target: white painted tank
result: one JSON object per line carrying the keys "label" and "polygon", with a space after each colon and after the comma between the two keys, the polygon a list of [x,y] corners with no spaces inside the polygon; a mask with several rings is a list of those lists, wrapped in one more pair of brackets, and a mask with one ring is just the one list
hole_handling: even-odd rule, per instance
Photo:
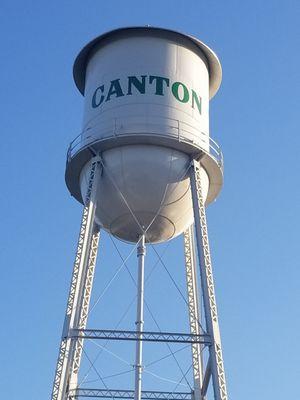
{"label": "white painted tank", "polygon": [[221,69],[218,59],[210,49],[196,39],[173,31],[158,28],[136,27],[119,29],[100,36],[83,49],[75,61],[74,70],[74,79],[85,100],[82,133],[71,146],[67,162],[66,181],[72,195],[82,202],[85,196],[92,152],[101,152],[104,166],[100,180],[96,216],[98,223],[104,228],[123,240],[135,242],[143,230],[147,229],[147,241],[153,243],[168,240],[183,232],[192,222],[191,192],[187,171],[192,156],[201,158],[203,183],[208,203],[216,197],[222,184],[222,175],[219,154],[211,152],[209,132],[209,100],[218,89],[221,79]]}

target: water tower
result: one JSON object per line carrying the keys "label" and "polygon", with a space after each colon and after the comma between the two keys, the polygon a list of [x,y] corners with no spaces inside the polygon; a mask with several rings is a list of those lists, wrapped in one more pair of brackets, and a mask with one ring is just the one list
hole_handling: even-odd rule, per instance
{"label": "water tower", "polygon": [[[198,400],[206,399],[208,387],[211,381],[215,400],[226,400],[227,396],[206,219],[205,207],[217,197],[223,182],[221,150],[209,136],[209,101],[218,90],[221,80],[221,68],[218,58],[211,49],[194,37],[170,30],[150,27],[131,27],[114,30],[97,37],[80,52],[74,64],[74,79],[77,87],[84,97],[84,112],[82,133],[71,143],[68,151],[66,170],[66,184],[72,196],[83,204],[83,214],[53,388],[52,400],[65,400],[79,398],[120,398],[185,400],[191,398]],[[137,307],[136,330],[124,331],[86,329],[89,306],[98,246],[100,229],[106,230],[119,239],[136,244],[138,258]],[[187,281],[187,299],[189,312],[190,332],[181,333],[147,332],[143,324],[144,286],[144,265],[147,243],[153,244],[170,240],[180,234],[184,234],[185,265]],[[134,388],[103,388],[86,390],[78,387],[77,380],[81,360],[83,341],[89,339],[136,340]],[[191,343],[194,385],[192,393],[148,391],[142,391],[142,348],[144,341],[157,341]],[[206,322],[204,330],[199,323],[200,313],[196,277],[197,267],[200,268],[201,283],[200,290]],[[208,354],[207,361],[202,357],[205,350]]]}

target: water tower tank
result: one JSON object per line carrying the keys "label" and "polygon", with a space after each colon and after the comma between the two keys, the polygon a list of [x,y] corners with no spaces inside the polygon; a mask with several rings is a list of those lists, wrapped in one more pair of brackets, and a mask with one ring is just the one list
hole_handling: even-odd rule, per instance
{"label": "water tower tank", "polygon": [[83,204],[87,188],[91,159],[94,154],[100,153],[102,161],[102,172],[98,187],[96,219],[101,226],[122,240],[136,242],[142,231],[146,229],[146,240],[153,243],[165,241],[177,236],[190,226],[193,220],[190,184],[187,171],[192,158],[201,159],[202,183],[207,204],[216,199],[222,184],[222,163],[221,154],[216,143],[211,140],[209,134],[209,100],[218,90],[221,80],[221,68],[218,58],[206,45],[194,38],[171,30],[149,27],[131,27],[111,31],[93,40],[79,54],[74,65],[74,76],[75,82],[85,101],[82,133],[70,144],[66,170],[66,183],[72,195]]}

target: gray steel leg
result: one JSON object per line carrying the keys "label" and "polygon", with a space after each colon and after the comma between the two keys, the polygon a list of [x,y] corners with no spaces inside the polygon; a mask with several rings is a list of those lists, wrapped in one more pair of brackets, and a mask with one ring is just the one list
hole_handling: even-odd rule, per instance
{"label": "gray steel leg", "polygon": [[[92,235],[88,265],[84,281],[85,281],[83,297],[82,298],[82,303],[80,307],[81,310],[78,325],[79,329],[86,329],[88,314],[93,282],[97,256],[99,240],[100,236],[99,226],[96,224],[94,224],[94,230]],[[70,389],[77,388],[78,380],[78,374],[81,360],[84,338],[79,338],[75,343],[75,348],[74,359],[72,360],[70,384],[69,387]]]}
{"label": "gray steel leg", "polygon": [[194,214],[196,232],[197,246],[201,275],[201,279],[203,296],[203,302],[205,313],[207,333],[210,335],[213,342],[209,349],[210,355],[210,362],[213,385],[215,400],[228,400],[227,394],[221,344],[216,302],[213,278],[212,266],[210,253],[204,200],[201,183],[200,169],[201,167],[198,161],[193,160],[190,177],[191,181],[191,186]]}
{"label": "gray steel leg", "polygon": [[67,306],[61,342],[60,346],[51,399],[54,400],[66,400],[68,397],[71,375],[77,340],[69,338],[70,329],[79,328],[82,318],[86,320],[85,313],[87,317],[86,311],[87,293],[85,289],[86,285],[86,280],[90,278],[93,271],[92,263],[94,265],[96,254],[95,249],[98,245],[98,228],[95,224],[94,220],[96,205],[96,201],[97,188],[100,171],[99,158],[95,157],[92,161],[91,169],[85,204],[83,212],[77,248]]}
{"label": "gray steel leg", "polygon": [[[194,237],[193,226],[190,226],[184,233],[184,241],[185,263],[187,287],[187,293],[189,313],[190,329],[191,334],[199,335],[202,333],[201,328],[199,323],[200,319],[200,312],[198,294],[198,290],[196,268],[196,264],[194,242]],[[191,345],[193,366],[194,386],[194,400],[203,400],[201,392],[203,376],[202,367],[202,349],[200,343],[194,343]]]}

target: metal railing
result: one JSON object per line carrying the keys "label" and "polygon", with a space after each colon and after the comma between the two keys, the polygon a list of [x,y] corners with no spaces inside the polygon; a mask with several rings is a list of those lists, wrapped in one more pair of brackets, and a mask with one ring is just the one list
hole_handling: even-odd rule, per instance
{"label": "metal railing", "polygon": [[[193,145],[210,155],[218,164],[223,169],[223,156],[219,146],[207,133],[200,131],[193,126],[185,122],[170,118],[164,118],[156,117],[157,122],[153,122],[153,118],[150,122],[145,121],[145,118],[133,117],[127,117],[125,118],[115,118],[104,121],[88,127],[75,137],[69,146],[67,153],[67,162],[69,162],[78,152],[87,147],[92,146],[97,142],[112,139],[116,139],[124,137],[144,136],[151,137],[159,137],[169,139],[173,139],[186,144]],[[95,130],[101,130],[101,137],[92,133]]]}

